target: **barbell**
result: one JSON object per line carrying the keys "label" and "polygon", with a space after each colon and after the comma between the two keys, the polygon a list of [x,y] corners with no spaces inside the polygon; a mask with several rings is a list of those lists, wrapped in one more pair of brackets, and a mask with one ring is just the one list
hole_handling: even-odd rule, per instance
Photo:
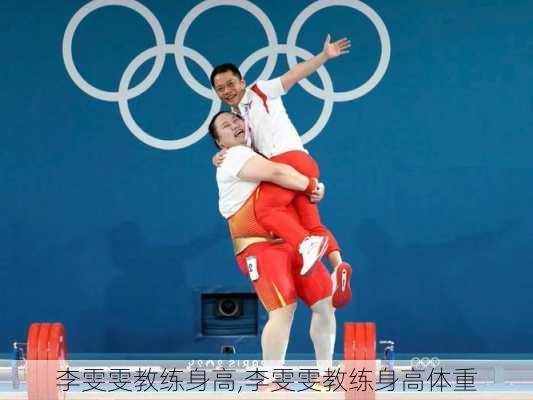
{"label": "barbell", "polygon": [[[0,369],[0,378],[11,378],[13,382],[13,387],[17,389],[20,381],[27,381],[27,400],[60,400],[65,398],[66,393],[58,383],[58,371],[64,371],[68,366],[68,355],[65,329],[63,323],[32,323],[29,329],[26,343],[14,343],[14,358],[11,369],[6,368]],[[376,357],[376,325],[370,322],[360,323],[344,323],[344,360],[343,371],[349,371],[372,370]],[[375,393],[372,389],[368,391],[345,391],[345,399],[370,400],[375,399]],[[388,345],[385,350],[386,357],[390,357],[394,350],[393,342],[382,342]],[[305,397],[299,392],[299,398]],[[22,347],[26,348],[25,355]],[[215,393],[213,398],[220,395]]]}

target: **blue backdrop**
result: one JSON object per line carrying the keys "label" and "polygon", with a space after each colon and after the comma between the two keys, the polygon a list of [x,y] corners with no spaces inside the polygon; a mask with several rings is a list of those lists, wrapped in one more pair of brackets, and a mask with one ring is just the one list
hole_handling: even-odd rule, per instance
{"label": "blue backdrop", "polygon": [[[337,311],[337,321],[376,320],[380,337],[397,340],[401,352],[533,352],[531,309],[533,305],[533,199],[532,118],[533,56],[532,2],[527,0],[411,1],[367,0],[387,27],[391,43],[390,63],[380,83],[366,95],[350,101],[335,103],[325,129],[306,146],[318,161],[328,189],[321,210],[325,223],[335,232],[355,270],[355,298],[350,307]],[[252,290],[235,265],[225,222],[217,211],[217,192],[211,158],[216,150],[207,136],[182,150],[159,150],[138,140],[126,125],[116,102],[98,100],[81,90],[67,72],[61,50],[67,24],[86,1],[3,0],[0,4],[3,50],[0,98],[3,124],[0,164],[2,216],[0,223],[1,347],[8,351],[11,340],[24,338],[28,324],[35,320],[62,320],[67,326],[72,352],[218,352],[220,342],[237,341],[238,351],[259,352],[258,338],[216,340],[199,337],[200,293]],[[81,75],[89,84],[106,91],[117,91],[124,70],[139,53],[155,45],[154,32],[139,13],[124,7],[101,7],[79,22],[72,43],[72,57]],[[326,65],[337,92],[361,86],[372,75],[381,54],[380,38],[372,22],[362,12],[333,6],[311,15],[298,34],[298,46],[316,54],[326,34],[352,38],[352,53]],[[179,139],[199,129],[209,113],[212,102],[195,92],[177,70],[173,55],[167,55],[161,74],[144,94],[129,99],[130,113],[143,130],[160,139]],[[185,36],[185,45],[195,50],[212,65],[232,61],[238,64],[268,43],[260,22],[249,13],[234,7],[216,7],[196,17]],[[167,44],[173,42],[179,24],[198,1],[141,0],[161,24]],[[254,1],[273,24],[279,43],[284,43],[295,18],[310,2],[298,1]],[[296,86],[284,101],[299,131],[306,132],[319,117],[324,102]],[[301,305],[295,323],[289,352],[311,352],[308,311]],[[195,61],[186,60],[191,73],[201,84],[208,85],[207,75]],[[132,87],[144,81],[154,62],[151,58],[134,74]],[[257,78],[266,62],[262,59],[246,74],[249,82]],[[272,77],[288,69],[286,57],[280,54]],[[316,75],[311,82],[321,85]]]}

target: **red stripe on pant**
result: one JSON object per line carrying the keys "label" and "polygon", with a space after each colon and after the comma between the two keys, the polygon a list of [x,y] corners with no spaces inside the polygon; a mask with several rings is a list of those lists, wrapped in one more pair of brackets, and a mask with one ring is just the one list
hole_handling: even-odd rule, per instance
{"label": "red stripe on pant", "polygon": [[[331,232],[321,223],[319,211],[317,205],[311,202],[308,196],[302,193],[283,188],[271,183],[263,182],[258,197],[255,203],[255,211],[257,220],[266,230],[283,239],[296,249],[305,237],[310,235],[327,236],[329,240],[326,255],[333,251],[341,251],[337,241]],[[272,157],[271,161],[290,165],[304,175],[319,178],[319,168],[314,159],[304,151],[291,151]],[[296,215],[288,207],[293,205]]]}

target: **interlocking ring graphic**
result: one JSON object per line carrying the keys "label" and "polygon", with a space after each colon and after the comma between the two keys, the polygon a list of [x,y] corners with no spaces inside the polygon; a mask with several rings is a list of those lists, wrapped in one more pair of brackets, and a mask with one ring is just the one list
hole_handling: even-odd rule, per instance
{"label": "interlocking ring graphic", "polygon": [[[298,35],[304,23],[315,13],[325,8],[333,6],[343,6],[351,8],[364,14],[372,22],[378,33],[381,45],[381,55],[375,71],[365,83],[351,90],[343,92],[334,92],[331,78],[325,67],[320,67],[317,71],[323,86],[321,90],[306,79],[299,83],[309,94],[324,101],[320,116],[311,128],[302,136],[303,143],[308,143],[321,133],[331,115],[334,102],[352,101],[368,93],[380,82],[386,72],[390,58],[390,39],[385,25],[377,13],[366,4],[358,0],[319,0],[310,4],[297,16],[289,30],[286,44],[279,44],[273,24],[264,12],[256,5],[247,0],[205,0],[190,10],[178,26],[174,43],[166,43],[163,29],[155,16],[146,6],[135,0],[92,0],[79,9],[70,20],[64,33],[62,51],[64,63],[68,74],[77,86],[88,95],[100,100],[118,103],[120,113],[124,122],[133,135],[149,146],[164,150],[175,150],[185,148],[197,142],[206,134],[209,121],[221,108],[221,102],[212,89],[199,83],[190,72],[185,62],[185,58],[191,59],[209,76],[213,67],[207,59],[195,50],[184,46],[186,34],[196,18],[206,11],[219,6],[232,6],[240,8],[250,13],[260,22],[267,36],[268,45],[255,51],[243,61],[239,68],[244,75],[258,61],[266,57],[265,67],[257,79],[269,79],[276,65],[278,54],[286,54],[289,66],[294,66],[297,62],[297,57],[305,59],[311,58],[312,54],[296,45]],[[97,88],[86,81],[79,72],[73,59],[72,46],[74,35],[80,23],[93,11],[108,6],[123,6],[136,12],[144,18],[152,29],[155,39],[155,46],[143,51],[131,61],[122,74],[117,91],[108,91]],[[183,79],[193,91],[212,102],[210,110],[205,120],[197,130],[180,139],[168,140],[159,139],[146,132],[137,124],[129,109],[129,101],[147,91],[155,82],[161,73],[167,54],[174,54],[177,68]],[[152,58],[156,60],[146,78],[134,87],[130,88],[132,77],[141,65]]]}
{"label": "interlocking ring graphic", "polygon": [[429,367],[434,368],[438,367],[441,363],[439,358],[435,357],[430,358],[428,357],[419,358],[414,356],[411,360],[410,364],[413,370],[424,370]]}

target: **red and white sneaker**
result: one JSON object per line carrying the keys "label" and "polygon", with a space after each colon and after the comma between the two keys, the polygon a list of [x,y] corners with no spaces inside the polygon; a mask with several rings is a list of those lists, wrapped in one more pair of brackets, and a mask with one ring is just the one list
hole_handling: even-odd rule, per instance
{"label": "red and white sneaker", "polygon": [[307,274],[312,268],[322,257],[327,249],[328,241],[328,236],[309,236],[304,239],[300,245],[298,250],[302,257],[303,262],[300,274],[303,275]]}
{"label": "red and white sneaker", "polygon": [[344,262],[335,269],[331,276],[333,284],[333,288],[332,303],[333,307],[337,308],[341,308],[347,305],[350,301],[352,297],[352,293],[350,285],[350,282],[352,274],[352,269],[350,265]]}

